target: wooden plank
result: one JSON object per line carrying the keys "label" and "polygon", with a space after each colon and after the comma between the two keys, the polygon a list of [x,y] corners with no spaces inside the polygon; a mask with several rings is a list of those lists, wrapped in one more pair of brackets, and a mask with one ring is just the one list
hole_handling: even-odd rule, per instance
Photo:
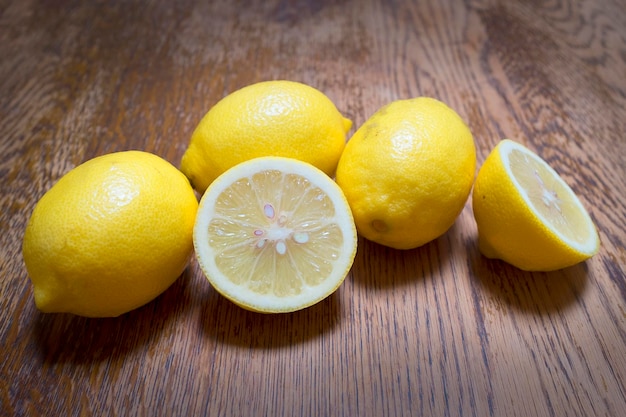
{"label": "wooden plank", "polygon": [[[227,415],[404,416],[408,415],[533,416],[620,416],[626,407],[626,140],[626,8],[622,2],[610,0],[543,2],[488,0],[421,2],[352,1],[336,2],[270,1],[84,2],[6,1],[0,8],[0,100],[0,344],[3,356],[0,367],[0,415]],[[479,255],[470,201],[452,228],[443,236],[415,250],[397,251],[360,239],[356,261],[344,285],[333,296],[305,310],[287,315],[262,315],[243,311],[220,296],[207,284],[195,260],[169,290],[149,304],[113,320],[38,313],[20,251],[24,227],[37,200],[68,170],[91,157],[119,150],[144,149],[178,164],[198,120],[218,99],[243,86],[269,78],[302,81],[325,92],[358,127],[380,107],[393,100],[422,95],[433,96],[447,103],[466,120],[475,137],[479,166],[499,140],[506,137],[522,142],[545,158],[575,190],[598,226],[602,243],[601,253],[583,264],[551,273],[529,273]]]}

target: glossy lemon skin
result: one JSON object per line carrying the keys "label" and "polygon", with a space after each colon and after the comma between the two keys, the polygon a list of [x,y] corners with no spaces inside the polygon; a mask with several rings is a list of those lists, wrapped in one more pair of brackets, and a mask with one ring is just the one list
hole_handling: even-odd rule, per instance
{"label": "glossy lemon skin", "polygon": [[178,278],[185,268],[192,252],[192,231],[198,204],[197,199],[186,177],[168,162],[153,154],[137,151],[128,151],[104,155],[85,162],[64,175],[37,203],[26,227],[23,243],[23,256],[26,268],[33,285],[36,305],[42,312],[65,312],[88,317],[108,317],[120,315],[147,303],[160,294]]}
{"label": "glossy lemon skin", "polygon": [[247,86],[228,95],[211,108],[201,120],[193,133],[188,147],[181,161],[181,170],[190,180],[195,189],[202,193],[215,178],[230,168],[240,163],[257,157],[274,156],[294,158],[311,164],[332,176],[345,145],[346,135],[353,123],[342,115],[330,99],[317,89],[298,82],[279,80],[258,83]]}
{"label": "glossy lemon skin", "polygon": [[359,233],[369,240],[398,249],[408,249],[418,247],[444,234],[452,225],[464,206],[473,184],[476,162],[475,148],[471,132],[459,115],[445,104],[433,98],[420,97],[412,99],[396,101],[380,109],[358,129],[349,141],[338,165],[336,179],[350,204]]}

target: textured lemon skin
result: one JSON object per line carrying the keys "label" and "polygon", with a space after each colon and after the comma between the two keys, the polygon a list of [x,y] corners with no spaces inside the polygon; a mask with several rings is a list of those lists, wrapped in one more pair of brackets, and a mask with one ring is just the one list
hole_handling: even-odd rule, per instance
{"label": "textured lemon skin", "polygon": [[359,233],[369,240],[398,249],[408,249],[420,246],[440,236],[450,228],[465,205],[473,183],[476,164],[475,148],[471,132],[461,118],[445,104],[433,98],[421,97],[412,99],[395,101],[380,109],[358,129],[347,144],[337,168],[336,180],[344,192],[352,210]]}
{"label": "textured lemon skin", "polygon": [[250,85],[234,92],[225,97],[209,110],[199,123],[192,135],[189,146],[181,161],[181,170],[190,180],[194,188],[201,193],[222,173],[239,163],[258,157],[269,156],[279,156],[297,159],[311,164],[332,176],[345,145],[346,135],[353,123],[342,116],[330,99],[317,89],[298,82],[279,80],[262,82]]}
{"label": "textured lemon skin", "polygon": [[576,264],[587,259],[595,253],[583,253],[567,245],[534,214],[522,197],[507,172],[500,152],[503,140],[491,152],[478,172],[472,195],[472,206],[479,233],[479,249],[486,257],[501,259],[523,270],[530,271],[550,271],[565,268]]}
{"label": "textured lemon skin", "polygon": [[23,243],[23,259],[33,285],[36,305],[42,312],[64,312],[91,317],[117,316],[147,303],[167,289],[184,270],[192,252],[192,230],[198,203],[187,178],[171,164],[155,155],[138,151],[127,151],[97,157],[78,166],[62,177],[38,202],[26,227]]}

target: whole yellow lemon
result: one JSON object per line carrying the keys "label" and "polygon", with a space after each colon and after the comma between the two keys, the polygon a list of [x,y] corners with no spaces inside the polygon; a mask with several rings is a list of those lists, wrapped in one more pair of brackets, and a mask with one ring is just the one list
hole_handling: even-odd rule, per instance
{"label": "whole yellow lemon", "polygon": [[89,317],[117,316],[147,303],[167,289],[185,269],[193,249],[192,233],[198,204],[197,199],[186,177],[170,163],[153,154],[137,151],[127,151],[104,155],[85,162],[64,175],[37,203],[26,228],[23,243],[23,259],[33,285],[36,305],[42,312],[66,312]]}
{"label": "whole yellow lemon", "polygon": [[450,228],[466,203],[474,180],[476,161],[475,148],[471,132],[457,113],[441,101],[426,96],[411,99],[395,101],[383,107],[362,125],[349,141],[338,164],[336,175],[337,182],[344,192],[352,210],[358,232],[364,237],[375,242],[398,249],[408,249],[420,246],[440,236]]}
{"label": "whole yellow lemon", "polygon": [[194,188],[201,193],[222,173],[239,163],[261,156],[278,156],[294,158],[311,164],[332,176],[345,145],[346,135],[353,123],[343,117],[329,98],[317,89],[298,82],[278,80],[255,83],[227,95],[208,111],[196,128],[181,162],[181,170],[190,180]]}

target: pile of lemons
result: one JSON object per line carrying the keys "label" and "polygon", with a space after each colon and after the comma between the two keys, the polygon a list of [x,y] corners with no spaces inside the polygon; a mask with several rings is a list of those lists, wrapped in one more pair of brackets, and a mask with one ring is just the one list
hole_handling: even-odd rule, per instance
{"label": "pile of lemons", "polygon": [[213,106],[199,123],[182,158],[180,170],[156,155],[139,151],[116,152],[87,161],[62,177],[38,202],[27,225],[23,243],[23,258],[33,285],[36,305],[43,312],[64,312],[93,317],[118,316],[156,298],[181,275],[194,251],[200,266],[212,286],[231,301],[247,309],[268,313],[296,311],[316,303],[336,291],[350,271],[357,249],[357,233],[373,242],[399,249],[416,248],[446,233],[461,213],[473,188],[472,206],[478,229],[480,251],[487,257],[500,258],[524,270],[553,270],[573,265],[594,255],[599,249],[599,238],[593,222],[572,190],[546,162],[523,145],[503,139],[489,155],[476,176],[476,153],[472,133],[457,113],[439,100],[423,97],[395,101],[379,109],[345,143],[352,124],[322,92],[304,84],[287,81],[268,81],[247,86],[229,95]]}

